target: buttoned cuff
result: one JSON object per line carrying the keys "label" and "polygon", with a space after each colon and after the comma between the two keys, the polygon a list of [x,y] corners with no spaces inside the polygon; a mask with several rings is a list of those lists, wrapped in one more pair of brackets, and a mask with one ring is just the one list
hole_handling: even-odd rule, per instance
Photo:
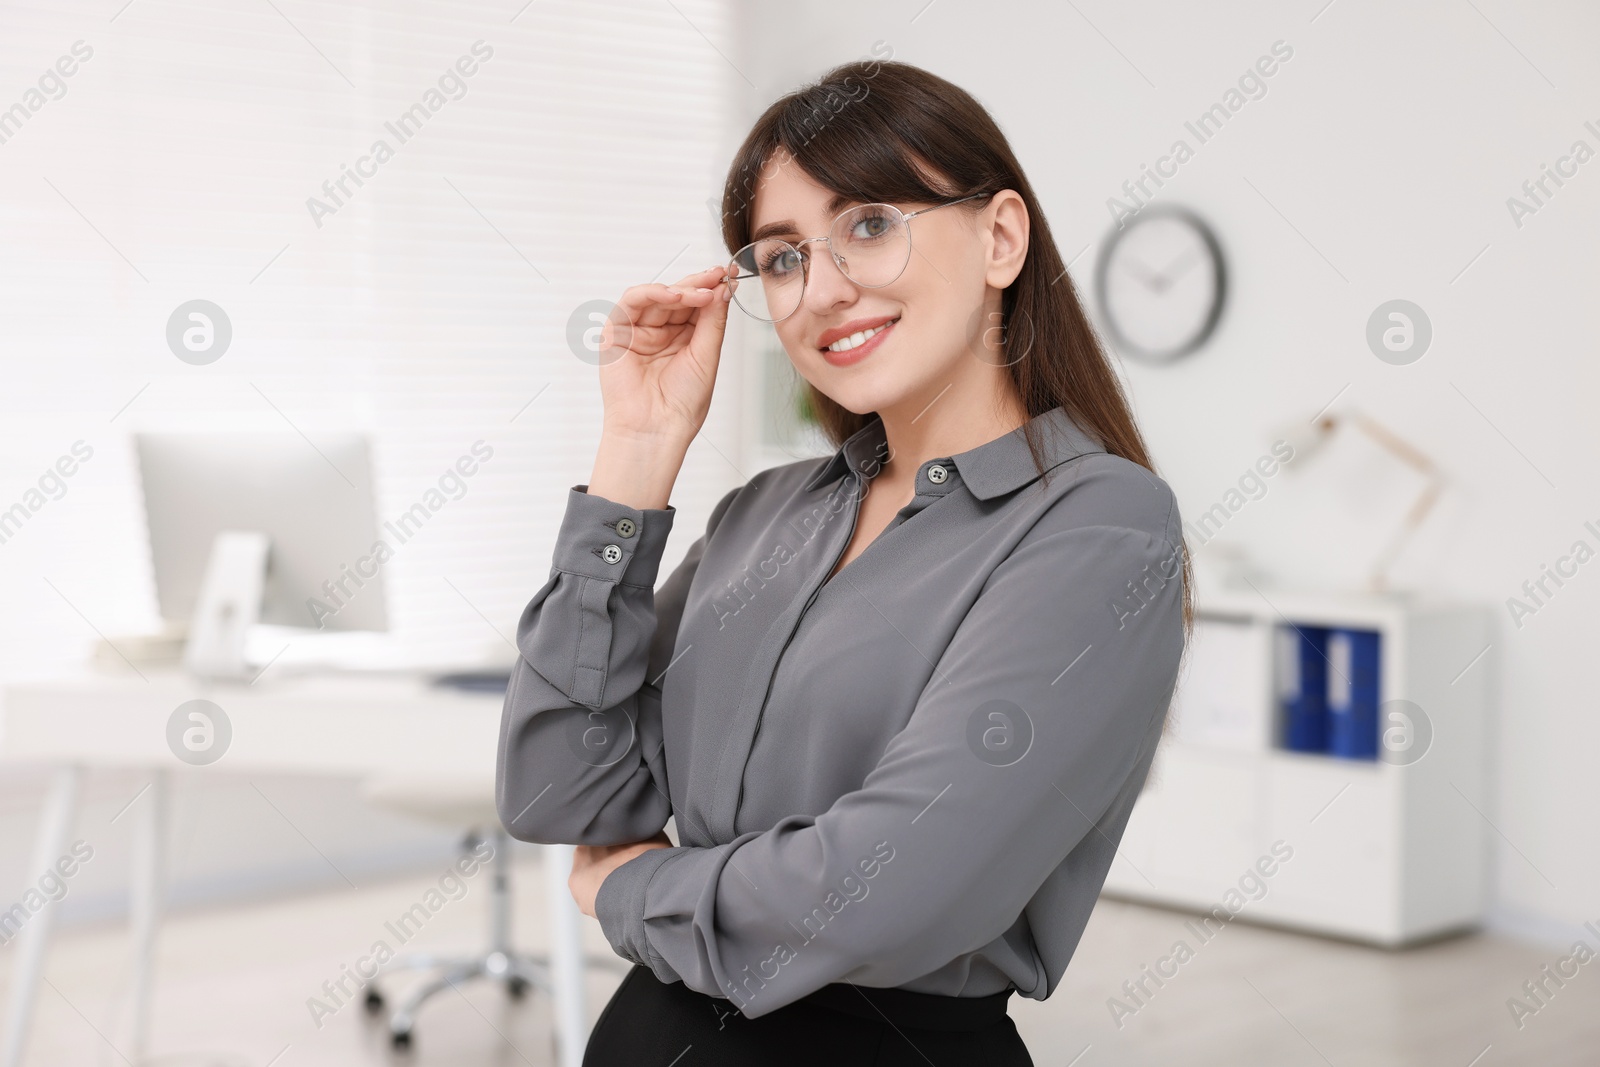
{"label": "buttoned cuff", "polygon": [[644,915],[648,886],[658,869],[665,863],[682,854],[699,850],[685,845],[648,850],[617,867],[601,882],[594,904],[595,915],[608,942],[619,956],[651,968],[658,978],[667,982],[681,980],[662,959],[649,951],[646,937]]}
{"label": "buttoned cuff", "polygon": [[627,585],[654,588],[665,546],[677,510],[669,504],[665,509],[637,509],[587,492],[587,484],[570,488],[567,505],[556,542],[553,563],[555,570]]}

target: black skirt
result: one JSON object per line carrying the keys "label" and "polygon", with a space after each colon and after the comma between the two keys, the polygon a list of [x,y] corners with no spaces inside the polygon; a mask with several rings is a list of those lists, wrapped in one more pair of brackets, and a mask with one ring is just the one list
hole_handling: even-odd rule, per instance
{"label": "black skirt", "polygon": [[582,1067],[716,1067],[902,1067],[1033,1067],[1033,1061],[1005,1008],[1012,991],[976,998],[952,997],[834,983],[780,1009],[750,1020],[735,1009],[732,1001],[693,991],[680,982],[663,983],[645,966],[635,964],[605,1007],[589,1040]]}

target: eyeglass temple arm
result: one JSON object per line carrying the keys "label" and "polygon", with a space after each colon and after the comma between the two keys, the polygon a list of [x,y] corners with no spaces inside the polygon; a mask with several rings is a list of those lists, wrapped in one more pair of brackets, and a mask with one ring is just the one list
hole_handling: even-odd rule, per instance
{"label": "eyeglass temple arm", "polygon": [[904,218],[908,220],[928,212],[943,207],[952,206],[972,199],[994,195],[987,193],[976,193],[958,199],[935,205],[905,214]]}

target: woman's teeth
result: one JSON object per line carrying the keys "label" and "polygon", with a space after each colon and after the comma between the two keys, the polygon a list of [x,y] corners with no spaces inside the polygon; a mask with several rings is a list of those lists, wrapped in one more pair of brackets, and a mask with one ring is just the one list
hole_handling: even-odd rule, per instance
{"label": "woman's teeth", "polygon": [[899,319],[894,319],[870,330],[858,332],[837,341],[827,346],[827,351],[838,352],[843,352],[857,347],[889,326],[894,324]]}

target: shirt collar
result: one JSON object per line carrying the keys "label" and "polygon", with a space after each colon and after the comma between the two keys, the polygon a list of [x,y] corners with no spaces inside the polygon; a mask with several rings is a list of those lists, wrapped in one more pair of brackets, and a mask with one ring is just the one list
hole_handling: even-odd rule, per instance
{"label": "shirt collar", "polygon": [[838,478],[851,469],[860,470],[869,478],[876,474],[876,470],[887,458],[886,438],[879,415],[874,411],[867,423],[845,440],[814,476],[804,485],[804,491],[810,492]]}
{"label": "shirt collar", "polygon": [[[1016,491],[1040,478],[1021,426],[996,439],[954,456],[933,458],[922,466],[941,461],[953,463],[971,494],[982,501]],[[876,469],[887,457],[887,444],[881,418],[874,412],[869,421],[841,444],[803,488],[808,492],[823,486],[852,469],[860,470],[867,479],[876,474]],[[1051,469],[1081,455],[1105,451],[1102,441],[1074,421],[1059,405],[1031,419],[1029,424],[1037,428],[1046,470]]]}

